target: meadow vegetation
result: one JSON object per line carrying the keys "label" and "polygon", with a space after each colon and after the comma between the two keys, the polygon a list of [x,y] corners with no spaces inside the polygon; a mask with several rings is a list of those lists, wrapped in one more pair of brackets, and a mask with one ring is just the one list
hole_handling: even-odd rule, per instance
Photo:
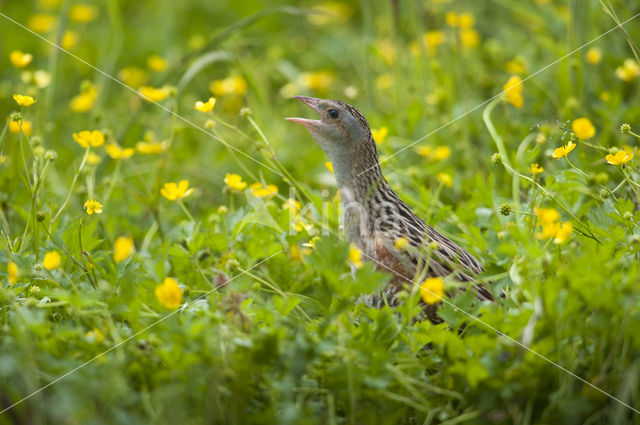
{"label": "meadow vegetation", "polygon": [[[640,5],[631,0],[485,0],[277,2],[74,0],[5,1],[1,11],[0,82],[0,379],[0,424],[274,423],[283,424],[435,424],[489,423],[640,424],[640,214],[639,210],[640,58]],[[480,258],[497,301],[481,303],[454,278],[443,278],[442,324],[412,320],[425,294],[416,281],[399,308],[371,309],[357,302],[361,294],[374,292],[391,279],[346,243],[340,227],[339,199],[330,164],[308,133],[283,117],[313,114],[290,97],[298,94],[345,100],[363,112],[370,122],[388,181],[417,214]]]}

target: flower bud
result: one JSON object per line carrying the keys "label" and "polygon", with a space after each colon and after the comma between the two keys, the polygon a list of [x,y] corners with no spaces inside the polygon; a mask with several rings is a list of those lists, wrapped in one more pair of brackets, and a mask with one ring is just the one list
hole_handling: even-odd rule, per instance
{"label": "flower bud", "polygon": [[52,150],[49,150],[45,152],[44,158],[48,160],[53,161],[57,159],[57,152]]}
{"label": "flower bud", "polygon": [[225,265],[226,265],[227,270],[232,271],[238,268],[240,264],[237,259],[232,258],[227,260]]}
{"label": "flower bud", "polygon": [[494,153],[491,157],[491,161],[492,163],[497,165],[502,164],[503,159],[501,154],[499,153]]}
{"label": "flower bud", "polygon": [[630,124],[626,123],[624,123],[620,126],[620,130],[621,134],[628,134],[631,132],[631,128]]}
{"label": "flower bud", "polygon": [[507,203],[504,203],[499,206],[499,211],[501,215],[505,216],[509,216],[513,210],[512,206],[511,205]]}

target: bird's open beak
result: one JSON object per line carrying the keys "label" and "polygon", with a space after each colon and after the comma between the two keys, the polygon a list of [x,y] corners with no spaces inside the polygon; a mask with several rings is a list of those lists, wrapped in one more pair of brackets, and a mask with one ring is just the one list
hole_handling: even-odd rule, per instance
{"label": "bird's open beak", "polygon": [[[291,117],[287,117],[286,120],[304,125],[306,128],[311,129],[322,122],[319,120],[315,120],[303,118]],[[319,113],[318,105],[320,100],[312,97],[300,96],[294,96],[293,99],[299,100],[307,105]]]}

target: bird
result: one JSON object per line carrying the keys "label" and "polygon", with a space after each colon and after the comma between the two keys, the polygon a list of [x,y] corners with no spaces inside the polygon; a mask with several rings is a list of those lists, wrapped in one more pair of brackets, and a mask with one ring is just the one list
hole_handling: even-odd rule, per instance
{"label": "bird", "polygon": [[[472,281],[476,275],[483,271],[483,265],[477,258],[418,217],[391,187],[382,172],[375,142],[368,123],[363,114],[354,107],[339,100],[294,96],[319,114],[320,119],[289,117],[285,120],[303,125],[329,158],[335,175],[342,205],[343,223],[346,239],[361,251],[364,257],[373,260],[379,269],[392,272],[392,279],[379,293],[364,296],[362,301],[370,307],[395,306],[399,304],[399,294],[421,274],[425,277],[440,277],[452,275],[459,281]],[[472,288],[479,299],[493,301],[494,297],[489,289],[480,284],[473,284]],[[441,323],[436,304],[423,306],[428,319],[435,323]],[[407,241],[400,245],[399,241]]]}

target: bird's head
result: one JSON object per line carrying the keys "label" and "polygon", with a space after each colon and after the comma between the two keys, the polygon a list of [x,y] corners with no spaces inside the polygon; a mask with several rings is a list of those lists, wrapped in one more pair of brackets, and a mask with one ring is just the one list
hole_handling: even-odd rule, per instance
{"label": "bird's head", "polygon": [[294,97],[309,106],[319,114],[320,118],[316,120],[303,118],[286,118],[287,120],[304,125],[310,132],[316,141],[333,161],[337,155],[343,155],[357,151],[357,144],[368,143],[371,136],[369,125],[363,115],[355,108],[341,101],[301,96]]}

